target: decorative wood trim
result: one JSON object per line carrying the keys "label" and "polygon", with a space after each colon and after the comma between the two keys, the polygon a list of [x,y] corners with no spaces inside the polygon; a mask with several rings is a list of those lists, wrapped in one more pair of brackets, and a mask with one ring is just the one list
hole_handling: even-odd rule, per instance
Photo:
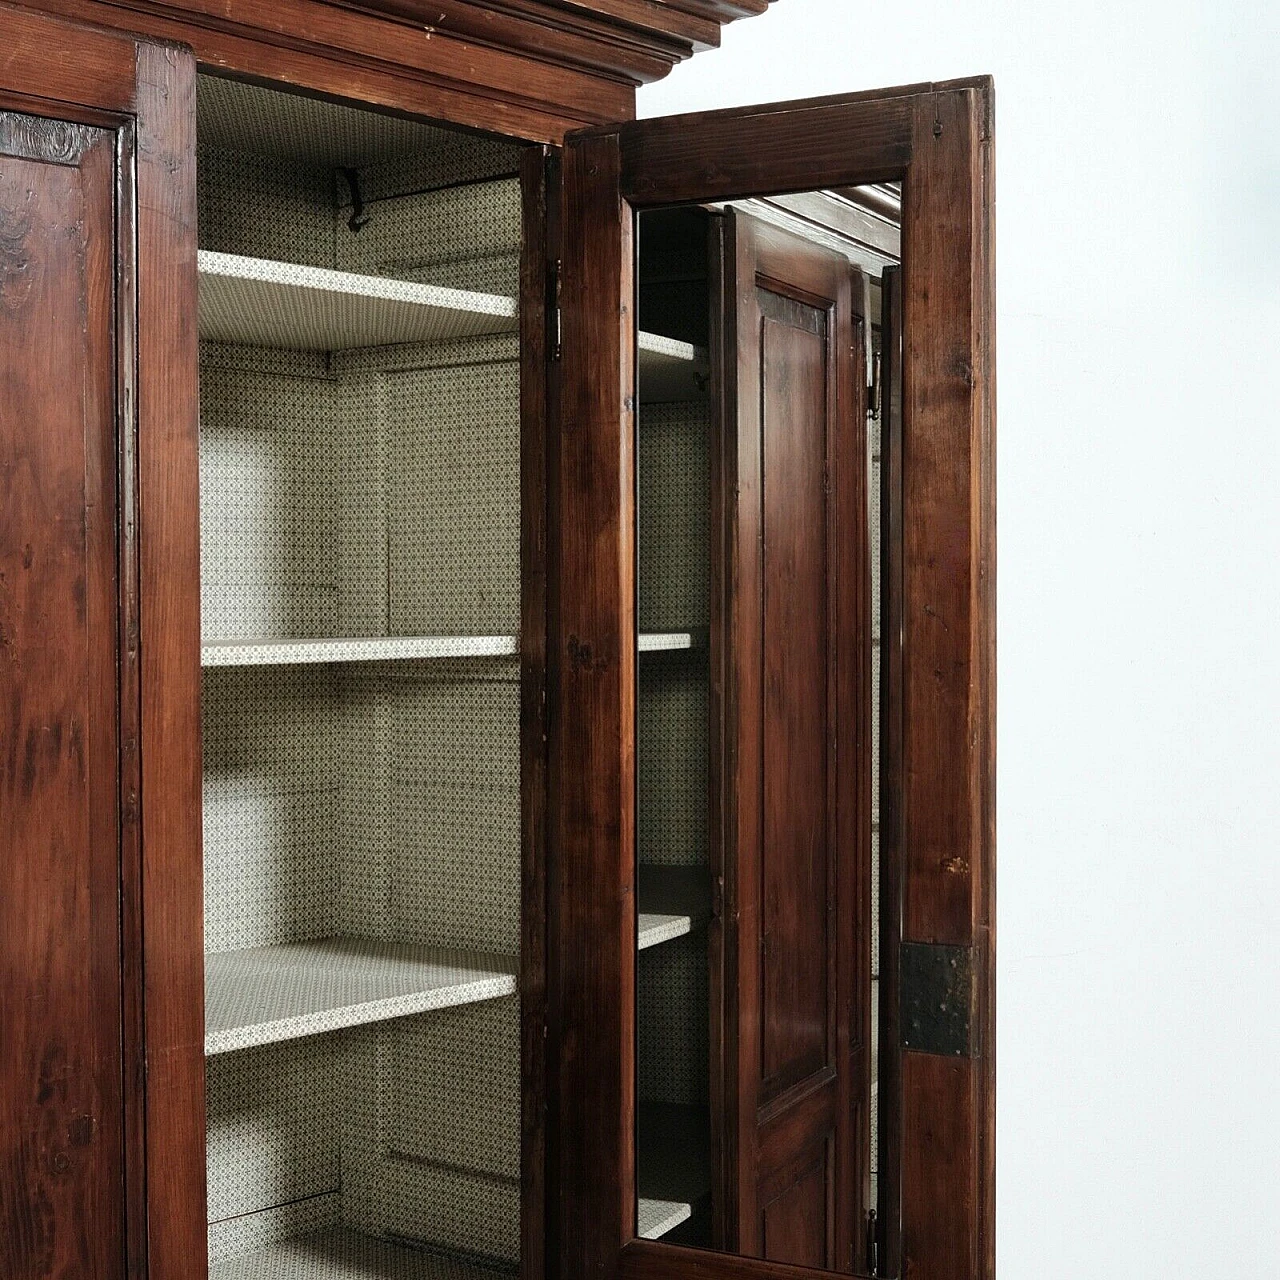
{"label": "decorative wood trim", "polygon": [[190,44],[203,67],[540,142],[559,142],[569,129],[632,118],[636,86],[659,79],[696,51],[718,45],[722,23],[765,10],[770,0],[428,0],[239,0],[232,6],[221,0],[23,0],[31,8],[97,25]]}

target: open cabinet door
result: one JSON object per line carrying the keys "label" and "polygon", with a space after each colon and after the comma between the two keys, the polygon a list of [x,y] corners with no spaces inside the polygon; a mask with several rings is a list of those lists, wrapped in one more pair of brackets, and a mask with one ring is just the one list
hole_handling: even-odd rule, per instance
{"label": "open cabinet door", "polygon": [[714,861],[724,881],[723,1095],[733,1112],[722,1119],[726,1247],[740,1254],[842,1271],[852,1271],[863,1236],[869,1149],[869,956],[870,874],[869,556],[866,517],[866,281],[844,256],[732,209],[727,213],[724,296],[730,306],[723,359],[724,439],[713,507],[722,513],[724,607],[712,613],[711,659],[726,689],[719,785],[725,813],[712,814]]}
{"label": "open cabinet door", "polygon": [[0,930],[0,1274],[25,1280],[195,1277],[203,1269],[203,1022],[200,895],[199,645],[194,158],[194,61],[187,53],[16,9],[0,8],[6,56],[0,67],[0,548]]}
{"label": "open cabinet door", "polygon": [[[994,413],[991,83],[982,79],[616,125],[569,136],[564,150],[559,393],[549,444],[548,734],[549,1274],[566,1280],[815,1276],[885,1264],[913,1280],[976,1280],[993,1275],[994,1105]],[[870,815],[857,799],[866,777],[845,780],[831,763],[878,692],[832,676],[831,655],[866,641],[858,588],[841,595],[839,556],[868,560],[858,502],[841,491],[840,465],[865,466],[864,417],[832,410],[864,380],[855,340],[857,279],[767,236],[741,235],[712,316],[712,387],[724,435],[754,455],[720,463],[735,479],[738,509],[723,521],[722,572],[737,577],[723,599],[753,602],[740,618],[727,609],[721,647],[752,655],[737,666],[711,655],[712,703],[749,702],[750,714],[711,727],[726,743],[724,777],[768,778],[770,793],[738,787],[751,811],[734,816],[721,796],[722,822],[751,881],[737,896],[726,869],[716,928],[739,938],[739,977],[726,962],[722,989],[739,1002],[737,1030],[723,1017],[724,1149],[732,1196],[721,1253],[637,1238],[636,1142],[637,874],[637,435],[636,215],[647,209],[902,182],[901,410],[895,511],[885,515],[898,540],[885,615],[900,735],[879,782],[897,823],[887,881],[901,890],[890,906],[896,988],[887,993],[898,1050],[878,1101],[896,1148],[880,1161],[896,1185],[879,1199],[896,1217],[886,1250],[856,1230],[870,1198],[860,1114],[872,1032],[853,986],[869,954],[870,888],[844,891],[844,875],[861,880]],[[769,576],[814,596],[809,606],[770,619]],[[821,805],[788,797],[795,773],[811,797],[825,778],[832,789]],[[808,656],[789,665],[778,645],[783,635]],[[824,438],[795,429],[800,421],[837,427]],[[788,726],[792,701],[817,710]],[[744,494],[756,466],[765,492]]]}

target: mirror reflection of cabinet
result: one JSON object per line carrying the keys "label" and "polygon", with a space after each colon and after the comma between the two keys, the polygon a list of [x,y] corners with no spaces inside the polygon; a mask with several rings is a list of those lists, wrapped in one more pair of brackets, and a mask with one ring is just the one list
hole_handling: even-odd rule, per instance
{"label": "mirror reflection of cabinet", "polygon": [[[878,271],[897,248],[897,224],[878,220],[875,249],[839,225],[865,213],[845,196],[814,192],[804,206],[817,225],[790,216],[784,204],[652,211],[640,218],[637,263],[640,331],[691,345],[693,371],[683,381],[639,370],[638,483],[638,807],[637,1126],[640,1235],[839,1271],[859,1265],[875,1196],[872,1184],[873,829],[873,638],[871,452],[879,418],[868,420],[869,270]],[[687,930],[657,950],[653,911],[681,911]],[[688,646],[658,655],[651,635],[690,635]]]}

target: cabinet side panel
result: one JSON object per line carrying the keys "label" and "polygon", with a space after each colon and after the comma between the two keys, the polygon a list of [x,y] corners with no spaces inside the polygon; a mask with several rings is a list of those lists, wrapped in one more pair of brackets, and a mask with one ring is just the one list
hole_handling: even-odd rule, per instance
{"label": "cabinet side panel", "polygon": [[116,404],[113,348],[115,133],[0,112],[0,613],[0,1001],[0,1274],[32,1280],[69,1275],[100,1280],[123,1274],[122,1098],[117,751]]}

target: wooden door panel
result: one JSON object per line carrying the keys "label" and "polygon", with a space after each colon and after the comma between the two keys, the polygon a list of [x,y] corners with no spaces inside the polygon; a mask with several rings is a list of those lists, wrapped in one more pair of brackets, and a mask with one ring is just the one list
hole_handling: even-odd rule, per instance
{"label": "wooden door panel", "polygon": [[[733,1202],[726,1217],[739,1228],[727,1247],[768,1258],[770,1230],[782,1257],[823,1258],[848,1270],[862,1209],[860,1191],[867,1160],[861,1135],[866,1077],[864,950],[869,956],[867,901],[858,884],[869,876],[869,815],[861,801],[869,766],[864,699],[869,648],[859,597],[868,590],[864,521],[865,485],[861,349],[862,293],[845,258],[733,213],[727,254],[734,307],[725,348],[734,460],[722,477],[726,565],[719,571],[730,596],[712,651],[725,653],[732,713],[726,726],[725,813],[734,815],[715,840],[726,883],[724,1004],[729,1041],[723,1096],[738,1101],[721,1157],[734,1164],[724,1183]],[[811,1178],[814,1153],[829,1150],[823,1165],[828,1208],[818,1213]]]}
{"label": "wooden door panel", "polygon": [[200,818],[197,351],[195,330],[194,61],[188,52],[0,3],[0,24],[14,53],[0,68],[0,814],[0,1275],[18,1280],[179,1280],[204,1275],[203,965]]}
{"label": "wooden door panel", "polygon": [[797,1168],[788,1169],[784,1184],[770,1196],[768,1187],[761,1190],[761,1224],[762,1256],[769,1261],[821,1268],[830,1266],[830,1240],[832,1225],[831,1202],[834,1183],[832,1143],[829,1138],[805,1153],[807,1157]]}
{"label": "wooden door panel", "polygon": [[0,1029],[0,1273],[25,1279],[71,1276],[97,1280],[120,1275],[123,1257],[121,1009],[117,774],[116,373],[113,353],[115,132],[4,111],[0,115],[0,678]]}
{"label": "wooden door panel", "polygon": [[759,316],[764,578],[762,595],[764,648],[762,777],[764,830],[759,855],[761,905],[760,962],[761,1075],[758,1105],[824,1066],[828,1060],[829,999],[827,916],[829,838],[824,790],[828,765],[825,726],[828,643],[826,602],[825,489],[827,390],[827,313],[759,285],[756,300]]}

